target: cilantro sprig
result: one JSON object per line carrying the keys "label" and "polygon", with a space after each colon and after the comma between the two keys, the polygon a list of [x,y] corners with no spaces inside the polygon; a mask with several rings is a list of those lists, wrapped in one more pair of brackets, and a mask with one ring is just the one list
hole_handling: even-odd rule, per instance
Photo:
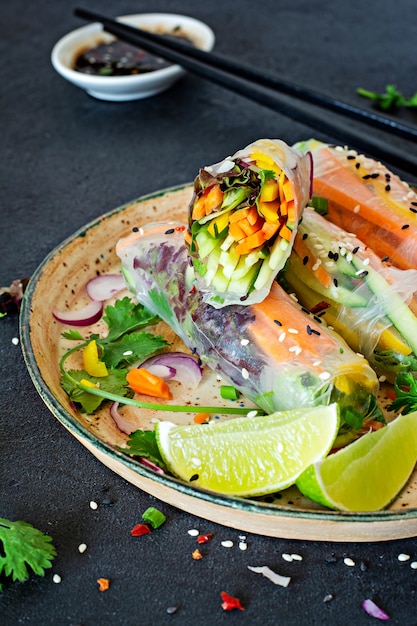
{"label": "cilantro sprig", "polygon": [[394,389],[396,397],[389,406],[389,410],[400,411],[404,414],[410,413],[417,410],[417,380],[412,373],[401,372],[396,377],[394,385]]}
{"label": "cilantro sprig", "polygon": [[[56,555],[56,550],[52,543],[51,537],[43,533],[31,525],[23,521],[11,521],[0,517],[0,541],[2,545],[2,549],[0,552],[0,574],[11,576],[13,581],[25,581],[29,576],[29,567],[35,574],[43,576],[46,569],[50,568],[53,560]],[[0,582],[0,590],[3,588]]]}
{"label": "cilantro sprig", "polygon": [[417,107],[417,92],[411,97],[407,98],[399,91],[395,85],[390,84],[385,86],[385,92],[380,94],[380,93],[375,92],[361,88],[357,88],[357,93],[362,96],[372,100],[383,110],[388,110],[404,106],[410,108]]}

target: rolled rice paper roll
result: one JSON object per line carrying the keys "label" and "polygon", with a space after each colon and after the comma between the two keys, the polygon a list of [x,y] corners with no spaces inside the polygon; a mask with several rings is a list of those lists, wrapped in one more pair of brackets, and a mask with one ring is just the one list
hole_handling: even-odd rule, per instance
{"label": "rolled rice paper roll", "polygon": [[342,339],[313,316],[308,314],[275,282],[264,301],[247,306],[234,304],[218,310],[205,302],[201,293],[196,287],[195,272],[189,258],[183,237],[184,225],[160,223],[150,225],[119,241],[116,250],[121,260],[123,274],[130,289],[141,303],[164,320],[193,352],[197,353],[203,362],[266,412],[327,404],[334,401],[340,402],[343,417],[355,415],[375,417],[378,413],[375,397],[379,386],[376,375],[364,358],[352,351]]}
{"label": "rolled rice paper roll", "polygon": [[393,382],[399,372],[417,372],[417,271],[412,269],[402,270],[391,266],[387,260],[382,260],[373,250],[352,234],[331,223],[308,206],[304,212],[293,248],[282,277],[284,281],[295,293],[301,304],[313,312],[320,312],[326,321],[336,329],[353,349],[362,353],[379,374]]}
{"label": "rolled rice paper roll", "polygon": [[268,293],[274,279],[283,266],[290,253],[298,223],[311,192],[311,157],[290,147],[281,140],[261,139],[219,162],[201,169],[194,182],[194,193],[189,208],[188,230],[185,239],[198,277],[198,288],[203,294],[203,300],[218,308],[232,304],[249,304],[262,301]]}

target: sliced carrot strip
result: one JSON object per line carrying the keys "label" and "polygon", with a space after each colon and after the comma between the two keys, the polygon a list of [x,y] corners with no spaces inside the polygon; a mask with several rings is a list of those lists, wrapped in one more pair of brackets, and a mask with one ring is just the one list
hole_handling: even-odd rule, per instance
{"label": "sliced carrot strip", "polygon": [[321,264],[317,265],[317,258],[314,253],[300,236],[297,234],[294,241],[293,249],[303,262],[312,272],[315,276],[325,288],[329,288],[333,282],[331,276]]}

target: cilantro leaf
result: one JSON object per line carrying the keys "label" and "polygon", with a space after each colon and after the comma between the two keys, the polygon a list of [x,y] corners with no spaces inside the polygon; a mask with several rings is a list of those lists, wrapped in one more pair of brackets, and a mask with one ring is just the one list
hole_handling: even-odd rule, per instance
{"label": "cilantro leaf", "polygon": [[98,408],[105,399],[101,397],[91,394],[78,387],[76,383],[85,380],[99,386],[101,390],[121,396],[126,396],[130,391],[127,384],[126,378],[127,370],[124,368],[113,368],[109,370],[108,376],[100,378],[91,376],[84,370],[69,370],[62,375],[61,383],[63,388],[69,396],[71,401],[81,405],[81,411],[91,415]]}
{"label": "cilantro leaf", "polygon": [[153,314],[142,305],[133,303],[129,297],[125,296],[122,300],[117,300],[113,306],[107,306],[104,312],[103,319],[109,328],[108,336],[102,342],[109,343],[118,339],[123,335],[155,323],[159,321],[159,318]]}
{"label": "cilantro leaf", "polygon": [[167,470],[167,468],[160,453],[156,440],[155,432],[151,430],[144,431],[140,430],[132,432],[127,442],[127,447],[117,447],[118,450],[129,455],[134,456],[146,457],[162,469]]}
{"label": "cilantro leaf", "polygon": [[52,539],[28,523],[21,521],[13,522],[0,517],[0,540],[2,543],[2,551],[0,551],[0,573],[4,573],[7,576],[12,576],[13,581],[25,581],[29,576],[28,566],[32,569],[35,574],[44,575],[44,570],[51,567],[51,562],[56,555],[55,547],[51,543]]}
{"label": "cilantro leaf", "polygon": [[161,336],[156,336],[143,331],[138,333],[131,333],[122,337],[119,341],[109,343],[98,338],[97,342],[103,349],[102,359],[105,363],[107,367],[117,367],[121,362],[130,363],[144,359],[170,344]]}
{"label": "cilantro leaf", "polygon": [[405,98],[403,94],[397,89],[395,85],[390,84],[385,86],[385,92],[381,94],[361,88],[357,88],[357,93],[362,96],[371,99],[379,105],[381,109],[386,110],[403,106],[408,107],[417,107],[417,92],[410,98]]}
{"label": "cilantro leaf", "polygon": [[69,330],[62,333],[61,334],[62,337],[69,340],[80,340],[84,341],[84,337],[79,333],[79,331],[72,329]]}
{"label": "cilantro leaf", "polygon": [[389,410],[397,411],[402,410],[402,414],[410,413],[417,410],[417,379],[410,373],[400,372],[395,379],[394,387],[396,398],[388,407]]}

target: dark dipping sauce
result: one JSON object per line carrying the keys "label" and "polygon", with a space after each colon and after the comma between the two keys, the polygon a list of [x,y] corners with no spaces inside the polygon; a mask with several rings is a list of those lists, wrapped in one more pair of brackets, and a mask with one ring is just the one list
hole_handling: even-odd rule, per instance
{"label": "dark dipping sauce", "polygon": [[[134,75],[151,72],[165,68],[171,65],[168,61],[153,55],[140,48],[118,40],[115,40],[109,43],[102,43],[81,53],[77,58],[74,65],[74,70],[90,75],[107,76],[119,76]],[[173,39],[190,45],[194,45],[190,38],[180,35],[173,35],[163,34],[162,37],[169,39]]]}

